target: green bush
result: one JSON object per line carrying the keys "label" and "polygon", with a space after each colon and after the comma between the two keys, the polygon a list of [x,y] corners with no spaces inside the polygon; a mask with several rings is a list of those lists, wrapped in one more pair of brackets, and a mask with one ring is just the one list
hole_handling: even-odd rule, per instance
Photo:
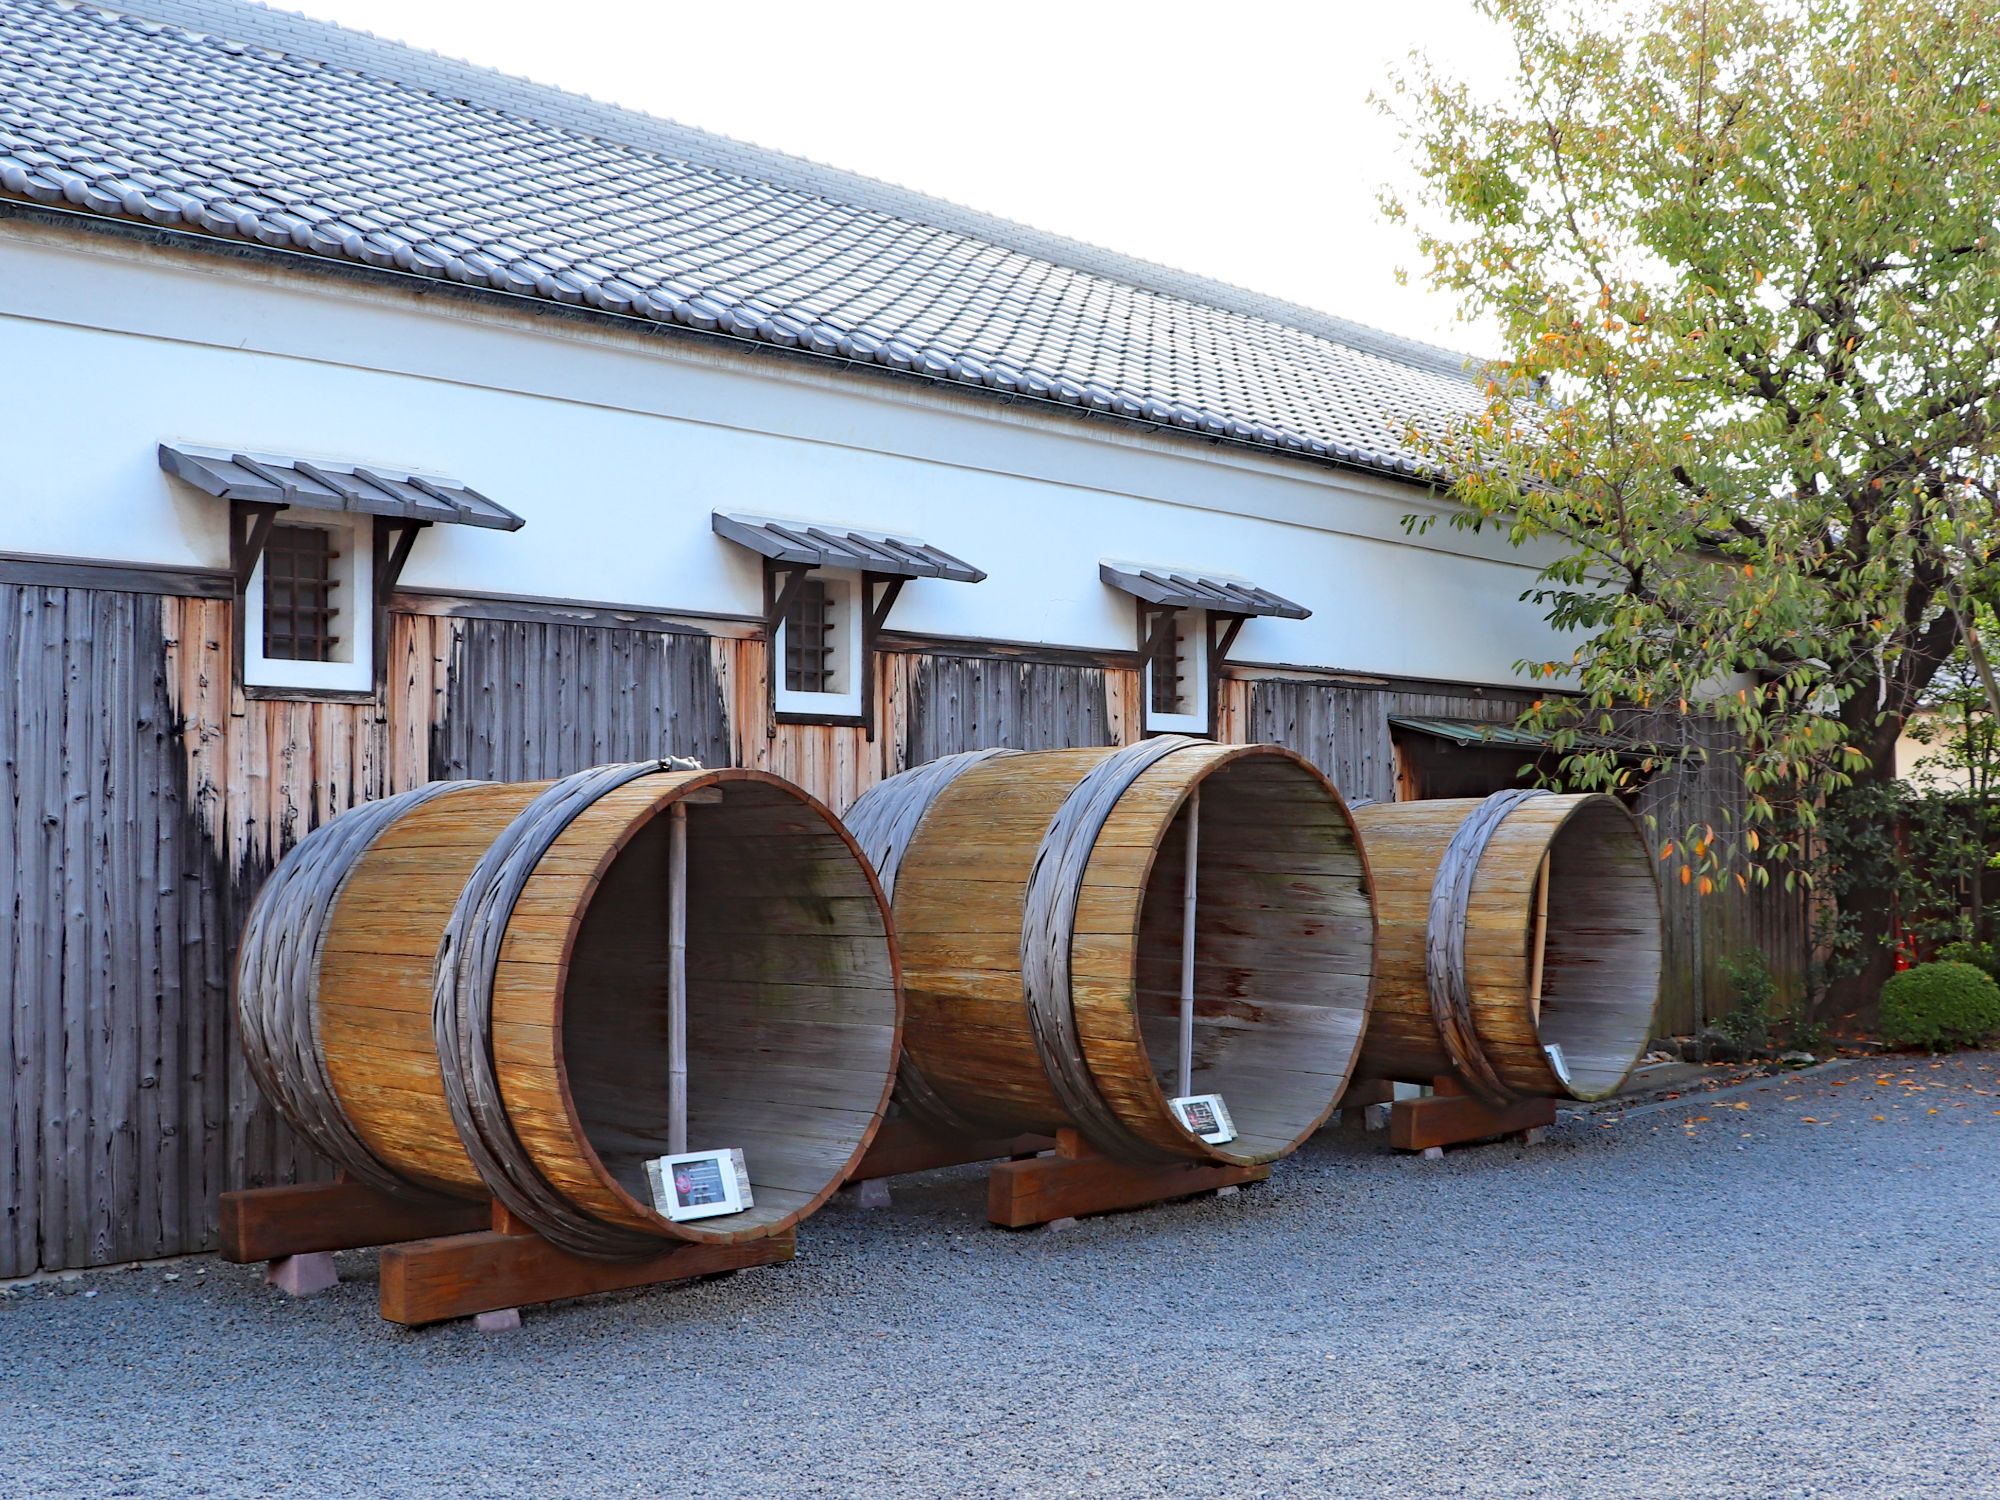
{"label": "green bush", "polygon": [[1745,949],[1722,959],[1719,966],[1734,991],[1735,1005],[1731,1011],[1717,1018],[1712,1024],[1735,1049],[1749,1053],[1761,1051],[1768,1045],[1773,1021],[1773,1002],[1777,993],[1777,982],[1764,953],[1757,949]]}
{"label": "green bush", "polygon": [[2000,1031],[2000,984],[1976,965],[1959,962],[1937,962],[1921,965],[1893,976],[1881,991],[1881,1029],[1884,1042],[1897,1046],[1923,1046],[1935,1051],[1972,1044]]}
{"label": "green bush", "polygon": [[1956,941],[1945,945],[1938,950],[1936,961],[1967,964],[1979,968],[2000,982],[2000,956],[1990,942]]}

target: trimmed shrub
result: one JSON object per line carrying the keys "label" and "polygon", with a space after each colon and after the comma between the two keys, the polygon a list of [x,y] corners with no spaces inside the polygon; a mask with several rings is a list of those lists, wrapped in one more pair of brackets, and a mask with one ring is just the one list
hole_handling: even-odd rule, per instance
{"label": "trimmed shrub", "polygon": [[2000,1031],[2000,985],[1987,973],[1970,963],[1937,962],[1921,965],[1893,976],[1881,991],[1881,1029],[1884,1042],[1897,1046],[1922,1046],[1934,1051],[1974,1044]]}
{"label": "trimmed shrub", "polygon": [[1937,961],[1969,964],[1979,968],[2000,982],[2000,957],[1991,943],[1963,941],[1955,941],[1940,948],[1936,954]]}

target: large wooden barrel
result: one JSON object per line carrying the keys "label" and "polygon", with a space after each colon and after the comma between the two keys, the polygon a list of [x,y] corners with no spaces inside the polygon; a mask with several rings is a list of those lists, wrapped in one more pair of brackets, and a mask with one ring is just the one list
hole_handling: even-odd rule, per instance
{"label": "large wooden barrel", "polygon": [[1635,817],[1609,795],[1505,791],[1485,799],[1447,799],[1364,805],[1354,810],[1377,882],[1380,951],[1375,1008],[1360,1070],[1363,1076],[1426,1082],[1455,1074],[1475,1094],[1495,1106],[1531,1095],[1599,1099],[1618,1089],[1648,1042],[1658,1001],[1663,947],[1661,904],[1652,858]]}
{"label": "large wooden barrel", "polygon": [[[283,860],[249,913],[237,974],[245,1054],[266,1095],[297,1129],[352,1176],[381,1190],[493,1198],[561,1248],[595,1256],[659,1253],[662,1240],[729,1242],[782,1232],[819,1205],[841,1183],[873,1137],[892,1086],[902,1016],[897,961],[884,897],[867,863],[831,811],[784,780],[755,770],[687,770],[652,761],[533,784],[439,783],[349,811],[311,834]],[[744,1149],[755,1206],[734,1215],[676,1223],[654,1212],[643,1163],[668,1152],[671,827],[684,815],[686,1122],[690,1149]]]}
{"label": "large wooden barrel", "polygon": [[[976,753],[935,762],[872,787],[846,817],[892,893],[909,1006],[898,1100],[937,1125],[989,1137],[1072,1127],[1104,1154],[1139,1162],[1265,1163],[1289,1152],[1327,1116],[1355,1063],[1368,1014],[1374,942],[1369,870],[1341,797],[1305,760],[1277,746],[1229,746],[1167,736],[1122,749]],[[1193,1094],[1221,1094],[1240,1134],[1214,1145],[1186,1130],[1167,1105],[1178,1091],[1188,830],[1195,821]]]}

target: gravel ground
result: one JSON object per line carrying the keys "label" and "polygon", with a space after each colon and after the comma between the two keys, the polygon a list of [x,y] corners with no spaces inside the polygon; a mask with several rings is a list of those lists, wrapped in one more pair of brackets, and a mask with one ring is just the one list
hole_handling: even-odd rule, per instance
{"label": "gravel ground", "polygon": [[345,1285],[318,1300],[286,1301],[249,1270],[202,1259],[16,1290],[0,1299],[0,1495],[749,1495],[2000,1496],[2000,1056],[1824,1071],[1640,1112],[1568,1120],[1542,1146],[1465,1149],[1434,1162],[1389,1157],[1378,1136],[1329,1130],[1258,1188],[1045,1233],[987,1229],[976,1170],[904,1179],[890,1212],[835,1206],[806,1225],[797,1262],[694,1286],[530,1310],[520,1332],[484,1337],[464,1323],[408,1333],[377,1321],[372,1255],[341,1256]]}

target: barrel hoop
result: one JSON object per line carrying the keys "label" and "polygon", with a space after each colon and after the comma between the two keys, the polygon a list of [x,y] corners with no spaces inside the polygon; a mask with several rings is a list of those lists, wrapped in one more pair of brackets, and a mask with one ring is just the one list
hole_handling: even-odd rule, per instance
{"label": "barrel hoop", "polygon": [[558,1248],[575,1254],[604,1258],[627,1258],[660,1253],[660,1237],[600,1220],[575,1207],[542,1175],[515,1131],[502,1099],[492,1047],[492,1000],[502,944],[516,901],[552,845],[576,817],[609,792],[647,775],[690,768],[688,762],[657,760],[597,767],[557,780],[516,816],[479,861],[455,907],[441,942],[433,998],[433,1028],[451,1113],[466,1150],[492,1194],[517,1218]]}
{"label": "barrel hoop", "polygon": [[[878,783],[864,791],[842,819],[850,833],[874,867],[885,898],[892,900],[900,864],[915,839],[922,821],[939,796],[962,775],[987,760],[1021,754],[1018,750],[988,748],[943,756]],[[905,1050],[897,1067],[896,1100],[937,1128],[972,1138],[990,1133],[990,1127],[958,1111],[938,1093]]]}
{"label": "barrel hoop", "polygon": [[1055,1097],[1088,1139],[1106,1153],[1137,1161],[1176,1162],[1185,1159],[1141,1138],[1121,1120],[1100,1093],[1086,1061],[1076,1026],[1071,986],[1071,938],[1086,871],[1098,837],[1118,802],[1144,772],[1174,753],[1212,744],[1185,736],[1163,735],[1124,747],[1096,764],[1073,788],[1046,829],[1037,850],[1024,893],[1020,952],[1023,986],[1032,1034]]}
{"label": "barrel hoop", "polygon": [[1454,1066],[1474,1094],[1495,1107],[1512,1102],[1518,1094],[1504,1082],[1485,1053],[1476,1028],[1465,967],[1465,946],[1471,887],[1487,846],[1507,816],[1525,801],[1550,794],[1543,789],[1514,789],[1492,793],[1461,823],[1446,846],[1433,882],[1426,926],[1426,966],[1428,997],[1434,1024]]}
{"label": "barrel hoop", "polygon": [[237,1003],[244,1055],[256,1083],[280,1114],[322,1153],[363,1185],[394,1196],[432,1192],[397,1173],[374,1156],[345,1112],[330,1080],[319,1024],[318,990],[321,964],[331,916],[359,862],[378,837],[414,808],[443,796],[490,783],[437,782],[353,807],[311,832],[281,859],[250,908],[240,942]]}

